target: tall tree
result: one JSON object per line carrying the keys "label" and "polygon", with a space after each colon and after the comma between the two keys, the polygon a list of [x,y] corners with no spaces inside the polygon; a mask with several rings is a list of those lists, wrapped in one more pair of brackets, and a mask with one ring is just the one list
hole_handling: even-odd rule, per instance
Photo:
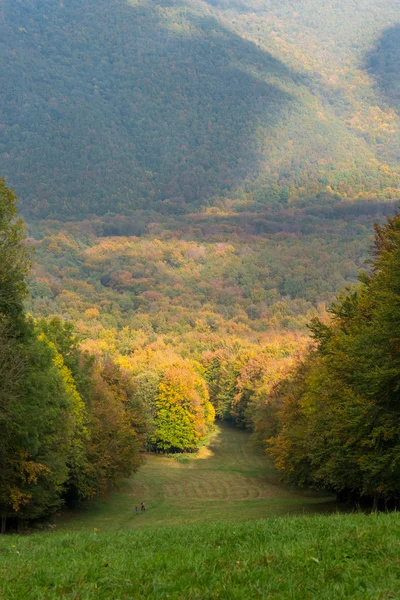
{"label": "tall tree", "polygon": [[25,281],[25,276],[29,268],[29,253],[24,243],[25,232],[23,222],[17,218],[17,200],[15,194],[5,186],[5,179],[0,179],[0,470],[2,474],[0,486],[0,508],[2,520],[1,529],[4,530],[7,511],[7,499],[10,490],[8,477],[13,469],[10,463],[10,446],[14,432],[14,414],[21,401],[21,381],[26,370],[26,357],[21,347],[21,338],[26,331],[23,309],[23,301],[27,291]]}
{"label": "tall tree", "polygon": [[0,303],[0,318],[11,320],[15,323],[23,314],[23,300],[27,293],[25,277],[30,267],[30,254],[25,243],[25,229],[23,221],[18,218],[17,205],[17,199],[14,193],[6,187],[4,179],[0,179]]}
{"label": "tall tree", "polygon": [[340,296],[331,308],[332,322],[327,325],[315,320],[311,327],[316,341],[316,346],[291,380],[280,385],[281,401],[279,412],[280,431],[269,440],[269,448],[287,479],[303,483],[302,468],[306,464],[307,482],[339,491],[346,490],[374,497],[376,503],[379,498],[400,498],[400,235],[400,213],[381,227],[377,225],[371,274],[361,274],[358,288]]}

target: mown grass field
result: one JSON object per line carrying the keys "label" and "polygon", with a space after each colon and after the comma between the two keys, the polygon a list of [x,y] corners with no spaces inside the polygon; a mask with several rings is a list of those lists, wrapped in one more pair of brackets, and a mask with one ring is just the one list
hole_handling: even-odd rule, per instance
{"label": "mown grass field", "polygon": [[291,517],[278,517],[245,523],[219,523],[112,532],[48,533],[25,536],[4,536],[0,541],[0,597],[5,600],[123,600],[158,600],[167,598],[178,600],[249,600],[259,598],[278,600],[343,600],[384,600],[400,598],[400,516],[395,514],[361,514]]}
{"label": "mown grass field", "polygon": [[[121,490],[110,495],[106,500],[89,504],[85,510],[57,521],[57,529],[64,531],[92,531],[95,527],[100,531],[122,531],[133,528],[142,528],[224,521],[244,521],[276,515],[297,514],[336,510],[332,496],[310,492],[303,492],[283,486],[279,481],[279,476],[266,456],[255,448],[248,433],[225,425],[218,425],[207,447],[203,447],[198,455],[177,455],[175,459],[152,454],[147,456],[141,470],[130,480],[123,485]],[[147,505],[146,513],[136,516],[135,508],[143,501]]]}

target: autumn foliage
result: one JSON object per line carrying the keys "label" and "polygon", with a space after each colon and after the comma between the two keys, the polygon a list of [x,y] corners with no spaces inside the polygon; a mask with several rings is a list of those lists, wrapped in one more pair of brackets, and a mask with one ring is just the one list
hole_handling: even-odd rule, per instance
{"label": "autumn foliage", "polygon": [[183,364],[172,365],[165,370],[160,381],[156,398],[157,415],[155,421],[155,429],[150,441],[158,449],[170,451],[183,451],[196,449],[200,441],[204,440],[214,421],[215,411],[209,400],[208,392],[205,382],[188,364]]}
{"label": "autumn foliage", "polygon": [[400,213],[382,226],[376,226],[376,235],[371,262],[372,273],[360,275],[360,285],[339,297],[331,308],[331,320],[326,323],[316,320],[310,325],[316,343],[304,361],[300,364],[290,377],[276,387],[273,396],[278,420],[275,431],[268,441],[268,447],[285,479],[293,483],[329,488],[351,497],[373,497],[375,506],[381,501],[397,501],[400,497],[400,436],[399,390],[400,370]]}
{"label": "autumn foliage", "polygon": [[143,446],[145,425],[140,422],[141,416],[135,407],[129,405],[128,385],[116,364],[97,361],[82,350],[71,325],[58,319],[36,322],[24,315],[23,300],[26,292],[25,277],[29,264],[29,253],[23,242],[24,230],[22,222],[16,219],[15,197],[0,180],[0,454],[0,503],[1,531],[5,532],[8,521],[41,519],[49,516],[65,502],[72,504],[103,493],[122,478],[137,469],[140,462],[139,452]]}

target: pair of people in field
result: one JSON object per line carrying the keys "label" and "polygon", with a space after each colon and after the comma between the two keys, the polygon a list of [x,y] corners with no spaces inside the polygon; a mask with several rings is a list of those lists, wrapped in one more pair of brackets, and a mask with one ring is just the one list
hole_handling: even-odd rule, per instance
{"label": "pair of people in field", "polygon": [[[142,511],[145,511],[146,509],[145,505],[142,501],[141,506],[140,510]],[[140,514],[139,513],[139,508],[140,507],[136,506],[136,515]]]}

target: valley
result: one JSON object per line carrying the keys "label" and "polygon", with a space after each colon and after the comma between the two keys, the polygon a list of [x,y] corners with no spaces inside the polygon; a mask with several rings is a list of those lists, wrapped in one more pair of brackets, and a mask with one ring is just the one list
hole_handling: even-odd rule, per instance
{"label": "valley", "polygon": [[400,37],[399,0],[0,0],[0,403],[0,598],[6,600],[248,600],[387,600],[399,598],[400,498]]}

